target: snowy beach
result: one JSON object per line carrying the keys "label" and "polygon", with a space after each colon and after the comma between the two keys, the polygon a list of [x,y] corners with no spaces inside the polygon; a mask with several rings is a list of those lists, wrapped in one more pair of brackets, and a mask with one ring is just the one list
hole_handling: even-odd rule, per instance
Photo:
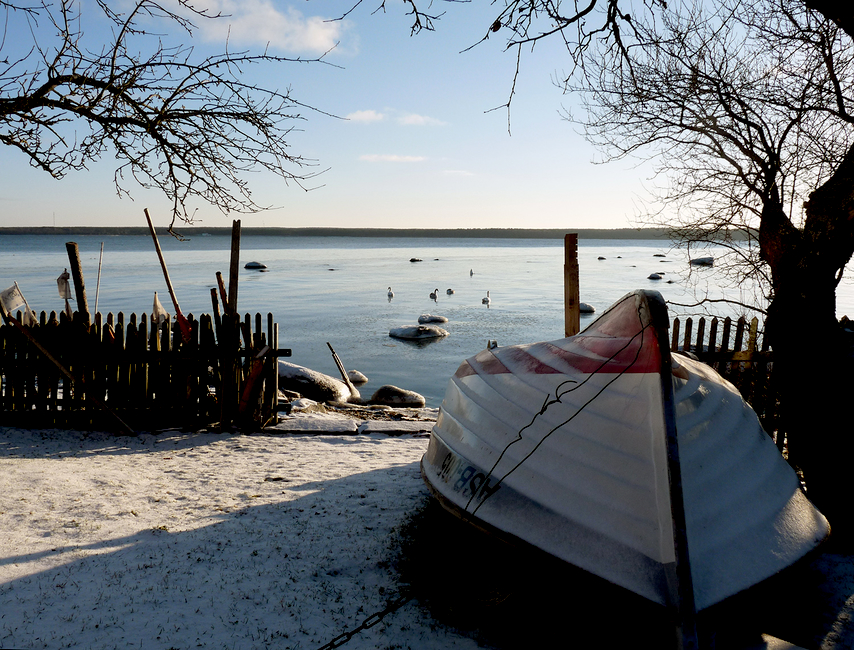
{"label": "snowy beach", "polygon": [[[400,588],[389,562],[395,530],[426,496],[417,465],[427,441],[423,434],[391,436],[382,433],[311,435],[280,433],[249,435],[166,433],[119,439],[105,434],[58,431],[36,432],[6,429],[0,433],[2,557],[0,564],[0,646],[7,648],[193,648],[320,647],[396,598]],[[413,601],[379,625],[363,632],[352,647],[385,647],[393,641],[416,648],[477,647],[476,643],[449,632],[439,632]]]}
{"label": "snowy beach", "polygon": [[[599,639],[598,647],[633,647],[655,633],[654,610],[630,598],[601,596],[587,577],[546,567],[542,560],[494,547],[457,529],[420,529],[426,538],[413,551],[405,530],[430,501],[418,469],[431,424],[428,418],[406,422],[360,421],[327,413],[290,419],[263,433],[247,435],[169,431],[121,438],[95,432],[0,430],[0,525],[3,531],[0,559],[0,646],[7,648],[322,648],[336,639],[346,648],[408,648],[415,649],[541,647],[545,638],[562,640],[562,647],[592,647],[569,639]],[[767,633],[806,648],[840,649],[854,647],[854,574],[851,555],[832,545],[730,604],[719,616],[729,624],[739,618],[738,645],[727,645],[729,637],[720,631],[717,647],[746,647],[744,633]],[[432,581],[432,587],[405,591],[414,564]],[[401,576],[401,546],[408,547],[409,576]],[[386,616],[370,618],[392,605]],[[414,596],[399,605],[401,594]]]}

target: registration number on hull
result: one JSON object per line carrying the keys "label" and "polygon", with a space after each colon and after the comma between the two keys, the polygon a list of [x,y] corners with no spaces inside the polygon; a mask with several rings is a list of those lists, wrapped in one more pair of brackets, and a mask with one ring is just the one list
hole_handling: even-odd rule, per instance
{"label": "registration number on hull", "polygon": [[482,501],[492,495],[500,486],[500,482],[487,472],[472,464],[466,459],[455,453],[434,436],[431,440],[427,456],[438,478],[461,496],[471,502],[473,497],[478,501]]}

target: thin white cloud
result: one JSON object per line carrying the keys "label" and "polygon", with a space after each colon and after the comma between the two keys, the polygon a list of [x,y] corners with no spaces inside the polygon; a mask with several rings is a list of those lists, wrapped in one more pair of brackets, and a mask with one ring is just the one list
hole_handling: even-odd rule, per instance
{"label": "thin white cloud", "polygon": [[403,115],[398,118],[398,122],[402,125],[425,126],[444,126],[446,123],[438,119],[422,115],[410,113]]}
{"label": "thin white cloud", "polygon": [[446,176],[467,177],[471,177],[476,175],[472,172],[467,170],[445,170],[441,173]]}
{"label": "thin white cloud", "polygon": [[370,162],[399,162],[403,163],[420,162],[426,160],[426,157],[420,156],[409,156],[389,154],[367,154],[359,157],[359,160]]}
{"label": "thin white cloud", "polygon": [[364,110],[360,111],[356,111],[345,116],[349,120],[356,122],[370,123],[384,120],[386,116],[384,114],[374,110]]}
{"label": "thin white cloud", "polygon": [[222,41],[227,38],[234,46],[268,46],[273,50],[302,54],[321,54],[333,48],[340,39],[344,25],[342,21],[326,22],[325,18],[317,16],[306,16],[291,6],[280,9],[269,0],[208,0],[206,4],[210,14],[222,13],[223,17],[211,20],[196,20],[199,29],[206,40]]}

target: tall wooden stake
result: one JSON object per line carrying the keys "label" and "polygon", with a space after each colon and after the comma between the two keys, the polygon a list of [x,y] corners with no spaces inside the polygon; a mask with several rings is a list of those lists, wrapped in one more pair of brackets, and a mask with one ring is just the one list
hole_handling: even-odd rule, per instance
{"label": "tall wooden stake", "polygon": [[101,275],[103,256],[104,243],[101,241],[100,248],[100,252],[98,270],[96,286],[95,311],[96,315],[98,312],[99,291]]}
{"label": "tall wooden stake", "polygon": [[[233,220],[229,282],[227,301],[222,319],[222,333],[219,343],[221,356],[222,394],[219,398],[221,407],[221,418],[220,427],[224,430],[231,426],[239,408],[240,388],[240,369],[237,356],[240,345],[240,336],[241,326],[238,311],[238,287],[240,236],[240,220]],[[221,274],[217,274],[218,284],[222,287]]]}
{"label": "tall wooden stake", "polygon": [[237,314],[238,296],[239,258],[240,246],[241,224],[241,220],[234,220],[233,223],[231,247],[230,270],[228,293],[228,309],[230,313]]}
{"label": "tall wooden stake", "polygon": [[564,292],[565,302],[565,337],[573,336],[579,333],[580,329],[579,279],[579,269],[577,257],[577,249],[578,235],[574,233],[565,234]]}
{"label": "tall wooden stake", "polygon": [[192,337],[192,333],[190,324],[181,312],[171,281],[157,236],[154,228],[147,207],[144,211],[162,269],[170,296],[176,313],[176,317],[181,331],[183,340],[187,343]]}
{"label": "tall wooden stake", "polygon": [[66,247],[69,259],[75,289],[75,293],[78,305],[78,310],[88,326],[90,320],[88,304],[86,295],[85,286],[79,254],[78,245],[74,242],[67,242]]}

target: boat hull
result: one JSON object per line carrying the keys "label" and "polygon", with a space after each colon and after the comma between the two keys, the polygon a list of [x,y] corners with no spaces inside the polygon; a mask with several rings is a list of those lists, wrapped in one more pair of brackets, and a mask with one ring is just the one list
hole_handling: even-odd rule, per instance
{"label": "boat hull", "polygon": [[701,610],[781,570],[815,547],[830,532],[825,518],[805,499],[797,479],[736,389],[705,365],[669,353],[666,344],[666,308],[656,292],[637,292],[627,295],[580,335],[557,341],[486,350],[464,362],[449,383],[422,467],[423,477],[444,505],[479,524],[497,529],[656,602],[667,604],[680,597],[671,589],[679,562],[690,567],[683,580]]}

